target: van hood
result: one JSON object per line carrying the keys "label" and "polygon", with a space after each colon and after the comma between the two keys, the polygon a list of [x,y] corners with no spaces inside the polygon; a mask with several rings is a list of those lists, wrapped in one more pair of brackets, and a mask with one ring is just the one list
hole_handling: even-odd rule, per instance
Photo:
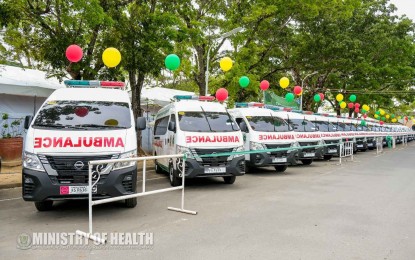
{"label": "van hood", "polygon": [[101,130],[97,131],[78,131],[62,130],[58,131],[54,130],[34,129],[26,135],[25,146],[25,151],[38,154],[67,153],[119,153],[124,152],[127,145],[127,130],[125,129],[110,130],[104,131]]}
{"label": "van hood", "polygon": [[188,132],[184,132],[184,135],[179,136],[177,144],[184,146],[191,147],[199,147],[201,148],[206,147],[206,148],[210,147],[214,148],[229,147],[235,147],[243,145],[243,139],[242,134],[239,130],[234,132],[210,133]]}

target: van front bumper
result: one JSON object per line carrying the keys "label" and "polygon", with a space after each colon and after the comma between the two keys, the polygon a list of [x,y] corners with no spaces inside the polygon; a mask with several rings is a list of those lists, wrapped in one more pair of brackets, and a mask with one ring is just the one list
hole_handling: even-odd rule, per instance
{"label": "van front bumper", "polygon": [[258,167],[262,167],[278,165],[286,165],[295,164],[296,161],[298,156],[298,151],[292,149],[289,153],[285,151],[275,152],[265,153],[267,152],[256,153],[250,154],[250,160],[245,162],[251,166]]}
{"label": "van front bumper", "polygon": [[[240,176],[245,174],[245,156],[244,155],[235,157],[231,160],[226,162],[226,164],[216,164],[214,163],[209,165],[191,158],[186,159],[185,174],[186,178],[212,177]],[[181,162],[177,160],[176,164],[179,171],[181,171]]]}
{"label": "van front bumper", "polygon": [[[25,201],[63,200],[76,199],[88,199],[88,193],[84,194],[66,194],[70,186],[88,186],[88,177],[81,178],[83,182],[62,183],[59,176],[48,175],[46,172],[41,172],[23,168],[22,173],[22,196]],[[93,188],[93,198],[98,199],[113,197],[135,193],[136,189],[137,175],[137,167],[135,166],[113,171],[108,174],[102,175],[97,185],[96,192]],[[94,184],[96,180],[92,180]]]}

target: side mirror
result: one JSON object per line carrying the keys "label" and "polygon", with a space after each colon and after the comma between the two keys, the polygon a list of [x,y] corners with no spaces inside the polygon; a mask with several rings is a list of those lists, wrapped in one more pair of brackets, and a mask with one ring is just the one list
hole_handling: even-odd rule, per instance
{"label": "side mirror", "polygon": [[176,132],[176,127],[175,122],[170,121],[168,125],[168,130],[174,132]]}
{"label": "side mirror", "polygon": [[27,129],[25,130],[29,129],[29,127],[32,121],[33,117],[29,115],[25,117],[24,124],[24,129]]}
{"label": "side mirror", "polygon": [[289,132],[290,131],[294,131],[294,129],[292,125],[288,125]]}
{"label": "side mirror", "polygon": [[146,129],[146,119],[143,117],[137,117],[136,124],[136,130],[142,130]]}
{"label": "side mirror", "polygon": [[319,126],[316,125],[315,128],[316,131],[319,131]]}
{"label": "side mirror", "polygon": [[248,132],[248,129],[246,124],[243,120],[242,122],[240,122],[239,126],[242,132]]}

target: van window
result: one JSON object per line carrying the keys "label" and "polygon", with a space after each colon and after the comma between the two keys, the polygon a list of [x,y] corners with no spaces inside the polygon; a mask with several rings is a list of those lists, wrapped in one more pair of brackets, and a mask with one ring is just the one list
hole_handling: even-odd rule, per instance
{"label": "van window", "polygon": [[324,132],[332,132],[336,131],[336,127],[330,123],[326,121],[314,121],[313,123],[319,127],[319,131]]}
{"label": "van window", "polygon": [[205,111],[197,112],[193,111],[189,112],[185,112],[181,111],[178,118],[180,128],[182,131],[199,132],[226,132],[239,131],[239,128],[234,120],[230,116],[227,112],[211,112]]}
{"label": "van window", "polygon": [[154,128],[154,135],[163,135],[167,132],[167,128],[169,117],[167,116],[156,120]]}
{"label": "van window", "polygon": [[271,116],[247,116],[247,119],[251,127],[254,131],[265,132],[285,132],[290,130],[287,123],[282,119],[277,117]]}
{"label": "van window", "polygon": [[176,123],[175,114],[171,114],[170,122],[172,122]]}
{"label": "van window", "polygon": [[315,132],[316,130],[316,128],[314,124],[309,121],[305,119],[289,119],[288,121],[290,125],[294,128],[294,131],[299,132]]}
{"label": "van window", "polygon": [[132,126],[131,121],[131,117],[129,104],[125,102],[88,101],[59,100],[61,101],[48,101],[43,105],[34,121],[33,126],[35,128],[64,128],[69,130],[90,129],[101,129],[124,128],[129,128]]}

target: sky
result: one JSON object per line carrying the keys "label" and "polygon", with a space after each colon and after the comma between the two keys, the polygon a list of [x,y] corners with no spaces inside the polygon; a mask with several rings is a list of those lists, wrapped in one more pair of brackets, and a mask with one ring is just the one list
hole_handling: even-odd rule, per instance
{"label": "sky", "polygon": [[415,1],[413,0],[390,0],[390,3],[394,4],[398,9],[396,13],[399,15],[407,14],[405,15],[407,16],[414,21],[415,21]]}

